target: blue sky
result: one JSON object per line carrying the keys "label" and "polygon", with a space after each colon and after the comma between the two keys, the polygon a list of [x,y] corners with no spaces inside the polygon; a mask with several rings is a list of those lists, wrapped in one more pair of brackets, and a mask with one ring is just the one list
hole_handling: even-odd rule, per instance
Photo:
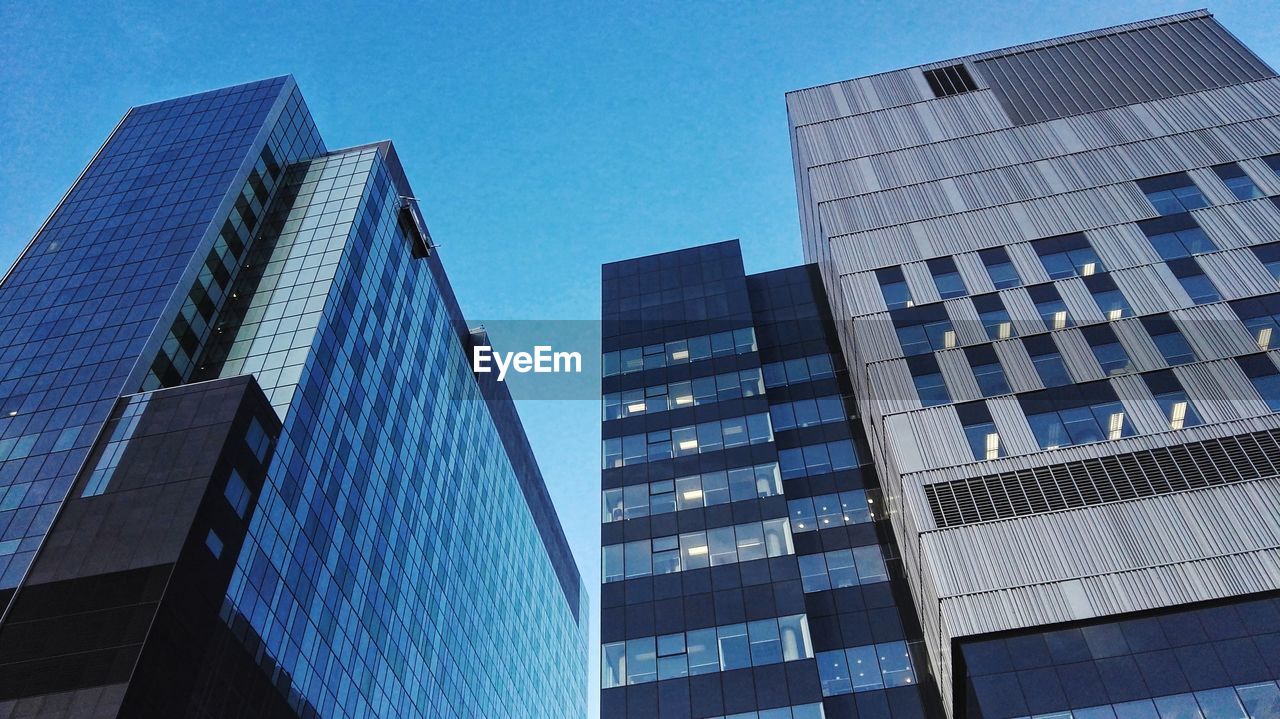
{"label": "blue sky", "polygon": [[[0,264],[9,265],[128,106],[285,73],[295,74],[330,148],[394,138],[467,316],[480,320],[596,319],[601,262],[735,237],[741,237],[749,273],[800,263],[801,254],[783,93],[792,89],[1198,7],[1160,2],[979,3],[845,2],[789,3],[463,3],[299,8],[299,3],[220,4],[201,9],[170,2],[119,2],[52,5],[5,3],[0,17]],[[529,401],[521,406],[525,423],[596,605],[598,577],[598,408],[593,401]],[[1222,2],[1210,7],[1224,24],[1273,65],[1280,64],[1280,5],[1264,2]]]}

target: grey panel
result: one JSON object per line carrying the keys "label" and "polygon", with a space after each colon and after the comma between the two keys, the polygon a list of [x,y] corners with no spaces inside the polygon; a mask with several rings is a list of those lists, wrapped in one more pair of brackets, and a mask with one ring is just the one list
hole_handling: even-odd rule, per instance
{"label": "grey panel", "polygon": [[979,59],[973,62],[1015,124],[1022,125],[1274,76],[1275,72],[1221,27],[1212,17],[1199,16],[1177,22],[1143,27]]}

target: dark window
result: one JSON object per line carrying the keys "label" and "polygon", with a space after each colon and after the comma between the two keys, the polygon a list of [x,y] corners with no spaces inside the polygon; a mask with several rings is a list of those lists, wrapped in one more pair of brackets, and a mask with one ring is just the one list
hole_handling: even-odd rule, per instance
{"label": "dark window", "polygon": [[1260,158],[1265,163],[1275,172],[1280,176],[1280,154]]}
{"label": "dark window", "polygon": [[876,276],[881,288],[884,299],[888,309],[892,310],[902,308],[910,307],[914,305],[907,283],[900,267],[882,268],[876,271]]}
{"label": "dark window", "polygon": [[1194,352],[1175,322],[1166,314],[1143,317],[1141,322],[1167,363],[1171,365],[1187,364],[1196,360]]}
{"label": "dark window", "polygon": [[1161,410],[1168,424],[1169,429],[1180,429],[1200,425],[1202,421],[1193,404],[1174,373],[1168,369],[1160,371],[1144,374],[1143,378]]}
{"label": "dark window", "polygon": [[1107,382],[1093,382],[1066,388],[1058,388],[1020,395],[1019,400],[1033,433],[1042,450],[1130,436],[1134,433],[1123,406]]}
{"label": "dark window", "polygon": [[1213,168],[1218,176],[1238,200],[1246,200],[1260,198],[1264,196],[1257,186],[1237,163],[1227,163]]}
{"label": "dark window", "polygon": [[1266,350],[1280,347],[1280,294],[1272,294],[1230,302],[1232,308],[1251,335],[1260,350]]}
{"label": "dark window", "polygon": [[1039,376],[1046,387],[1057,387],[1071,384],[1072,380],[1063,361],[1060,353],[1051,335],[1044,334],[1023,338],[1024,345]]}
{"label": "dark window", "polygon": [[958,405],[956,409],[973,456],[975,460],[985,460],[996,459],[1004,454],[998,431],[984,402],[979,401]]}
{"label": "dark window", "polygon": [[899,341],[906,356],[925,354],[935,350],[951,348],[957,346],[957,338],[944,306],[938,302],[931,305],[895,310],[891,315]]}
{"label": "dark window", "polygon": [[1261,245],[1256,245],[1251,248],[1259,260],[1276,280],[1280,283],[1280,242],[1274,242]]}
{"label": "dark window", "polygon": [[962,64],[958,64],[924,71],[925,79],[934,93],[935,97],[944,97],[969,92],[976,90],[977,86],[967,68]]}
{"label": "dark window", "polygon": [[941,298],[948,299],[963,296],[968,293],[953,259],[949,257],[930,259],[927,264]]}
{"label": "dark window", "polygon": [[998,247],[980,251],[979,256],[987,270],[995,289],[1006,289],[1021,286],[1021,280],[1014,265],[1011,261],[1006,250],[1002,247]]}
{"label": "dark window", "polygon": [[1057,279],[1075,276],[1089,276],[1106,269],[1096,252],[1082,232],[1033,241],[1032,245],[1050,278]]}
{"label": "dark window", "polygon": [[1257,354],[1237,358],[1238,364],[1248,377],[1260,396],[1267,404],[1270,410],[1274,412],[1280,411],[1280,371],[1266,354]]}
{"label": "dark window", "polygon": [[1195,259],[1187,257],[1170,260],[1166,263],[1195,305],[1220,301],[1221,297],[1214,285],[1205,274]]}
{"label": "dark window", "polygon": [[1162,218],[1140,222],[1139,226],[1161,258],[1167,260],[1214,251],[1218,249],[1190,215]]}
{"label": "dark window", "polygon": [[926,407],[949,403],[951,399],[938,363],[933,355],[916,356],[907,358],[908,366],[913,378],[913,382],[922,405]]}
{"label": "dark window", "polygon": [[1132,310],[1123,294],[1109,275],[1101,274],[1084,278],[1084,282],[1104,316],[1109,320],[1113,320],[1132,315]]}
{"label": "dark window", "polygon": [[1110,326],[1104,325],[1093,325],[1082,329],[1083,334],[1102,370],[1108,376],[1131,372],[1133,368],[1130,358]]}
{"label": "dark window", "polygon": [[993,340],[1010,338],[1016,335],[1010,316],[998,294],[992,293],[972,298],[973,303],[989,339]]}
{"label": "dark window", "polygon": [[1036,307],[1039,315],[1047,328],[1051,330],[1058,330],[1073,326],[1073,322],[1065,304],[1055,286],[1050,283],[1028,287],[1027,291]]}
{"label": "dark window", "polygon": [[1198,188],[1187,174],[1181,172],[1138,181],[1139,186],[1158,213],[1163,216],[1182,213],[1208,206],[1207,202]]}
{"label": "dark window", "polygon": [[993,348],[989,345],[980,345],[964,349],[976,381],[984,397],[1006,394],[1011,392],[1001,365]]}

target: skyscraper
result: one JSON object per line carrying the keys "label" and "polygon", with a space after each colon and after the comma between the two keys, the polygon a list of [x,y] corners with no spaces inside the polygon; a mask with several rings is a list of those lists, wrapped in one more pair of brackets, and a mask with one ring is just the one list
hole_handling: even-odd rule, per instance
{"label": "skyscraper", "polygon": [[[820,278],[812,265],[747,276],[736,240],[604,265],[603,273],[602,678],[602,718],[733,717],[737,719],[815,719],[836,716],[940,716],[911,602],[884,513],[876,472],[849,398],[851,390]],[[823,675],[826,664],[854,668],[840,677]]]}
{"label": "skyscraper", "polygon": [[23,716],[431,716],[558,717],[580,715],[585,699],[587,605],[580,578],[505,386],[469,371],[471,335],[391,142],[328,151],[292,78],[282,77],[134,108],[127,113],[0,284],[0,621],[0,713]]}
{"label": "skyscraper", "polygon": [[[999,717],[1280,716],[1280,414],[1280,124],[1280,83],[1273,70],[1202,10],[959,58],[793,92],[787,96],[805,257],[820,267],[927,652],[912,658],[930,667],[950,716]],[[824,682],[844,676],[845,668],[818,663]]]}

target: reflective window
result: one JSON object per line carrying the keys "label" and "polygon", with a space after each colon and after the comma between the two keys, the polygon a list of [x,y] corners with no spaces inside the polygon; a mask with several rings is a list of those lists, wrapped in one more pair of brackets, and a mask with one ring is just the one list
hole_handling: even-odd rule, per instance
{"label": "reflective window", "polygon": [[1090,347],[1104,374],[1109,376],[1127,373],[1133,371],[1133,365],[1125,349],[1111,328],[1105,324],[1091,326],[1083,328],[1082,333]]}
{"label": "reflective window", "polygon": [[1161,258],[1167,260],[1216,251],[1217,247],[1190,215],[1185,215],[1141,222],[1139,226]]}
{"label": "reflective window", "polygon": [[818,653],[817,658],[821,688],[824,696],[830,696],[882,689],[888,687],[903,686],[915,683],[912,660],[906,642],[897,641]]}
{"label": "reflective window", "polygon": [[951,399],[937,360],[931,355],[907,357],[908,368],[912,376],[914,385],[922,406],[927,407],[948,403]]}
{"label": "reflective window", "polygon": [[914,305],[910,292],[903,273],[900,267],[881,268],[876,271],[876,276],[882,292],[887,308],[891,310],[910,307]]}
{"label": "reflective window", "polygon": [[940,302],[931,305],[902,310],[892,313],[896,333],[905,356],[925,354],[933,351],[956,347],[958,342],[956,334],[944,307]]}
{"label": "reflective window", "polygon": [[[602,645],[602,688],[639,684],[662,680],[808,659],[814,656],[805,614],[800,614],[658,636],[634,639]],[[818,715],[806,712],[786,715],[798,719],[808,719]]]}
{"label": "reflective window", "polygon": [[1249,200],[1264,197],[1264,195],[1253,181],[1237,163],[1228,163],[1223,165],[1215,166],[1214,171],[1236,198],[1238,200]]}
{"label": "reflective window", "polygon": [[228,478],[224,492],[224,496],[240,518],[245,518],[252,497],[251,492],[237,471],[232,469]]}
{"label": "reflective window", "polygon": [[1251,248],[1255,255],[1277,282],[1280,282],[1280,242],[1274,242],[1261,245],[1256,245]]}
{"label": "reflective window", "polygon": [[1056,344],[1050,335],[1038,335],[1024,338],[1024,345],[1033,364],[1043,384],[1047,387],[1056,387],[1070,384],[1072,381]]}
{"label": "reflective window", "polygon": [[794,550],[787,517],[681,534],[645,539],[602,547],[602,575],[606,583],[637,577],[672,573],[792,554]]}
{"label": "reflective window", "polygon": [[867,490],[848,490],[848,491],[794,499],[788,501],[792,531],[797,533],[840,526],[865,523],[873,519],[872,509],[875,503],[874,490],[869,496]]}
{"label": "reflective window", "polygon": [[602,449],[603,469],[663,460],[773,441],[773,434],[768,413],[742,417],[730,418],[666,430],[658,430],[642,434],[604,439]]}
{"label": "reflective window", "polygon": [[1195,259],[1187,257],[1170,260],[1166,263],[1195,305],[1220,301],[1221,297],[1214,285],[1204,273]]}
{"label": "reflective window", "polygon": [[1183,172],[1142,180],[1137,183],[1159,215],[1169,215],[1186,212],[1208,206],[1206,199],[1191,179]]}
{"label": "reflective window", "polygon": [[1259,350],[1274,349],[1280,347],[1280,294],[1274,294],[1234,301],[1230,305],[1252,337]]}
{"label": "reflective window", "polygon": [[1060,409],[1027,414],[1028,423],[1042,450],[1132,436],[1134,432],[1121,403],[1116,401],[1064,407]]}
{"label": "reflective window", "polygon": [[1011,391],[1006,379],[1003,369],[993,348],[988,345],[965,348],[965,353],[978,386],[984,397],[1006,394]]}
{"label": "reflective window", "polygon": [[998,431],[984,402],[973,402],[959,405],[956,410],[972,454],[975,460],[992,460],[1004,455]]}
{"label": "reflective window", "polygon": [[1106,269],[1100,258],[1082,232],[1033,241],[1032,245],[1050,279],[1059,279],[1076,276],[1091,276]]}
{"label": "reflective window", "polygon": [[632,373],[654,368],[688,363],[719,356],[750,353],[757,350],[754,328],[747,327],[734,330],[642,347],[635,347],[604,353],[602,360],[604,377]]}
{"label": "reflective window", "polygon": [[834,377],[833,363],[830,354],[823,354],[778,362],[768,363],[762,366],[765,386],[770,388],[814,380]]}
{"label": "reflective window", "polygon": [[943,257],[928,260],[927,264],[941,298],[948,299],[962,296],[968,293],[952,257]]}
{"label": "reflective window", "polygon": [[806,399],[772,405],[769,410],[774,431],[782,431],[847,420],[842,399],[837,394],[813,399]]}
{"label": "reflective window", "polygon": [[1105,274],[1100,274],[1085,278],[1084,282],[1103,315],[1109,320],[1115,320],[1127,316],[1132,316],[1133,312],[1124,295],[1109,275]]}
{"label": "reflective window", "polygon": [[1005,248],[999,247],[979,251],[979,256],[987,270],[994,287],[998,290],[1021,286],[1021,280],[1014,265],[1011,261]]}
{"label": "reflective window", "polygon": [[831,551],[797,557],[800,569],[803,591],[809,593],[888,581],[887,570],[879,545],[868,545],[859,547]]}
{"label": "reflective window", "polygon": [[835,471],[854,469],[860,464],[851,440],[838,440],[831,442],[814,444],[805,446],[778,450],[778,462],[783,480],[819,475]]}
{"label": "reflective window", "polygon": [[1266,354],[1258,354],[1235,358],[1237,362],[1269,409],[1274,412],[1280,411],[1280,371]]}
{"label": "reflective window", "polygon": [[973,303],[976,310],[989,339],[996,340],[1009,338],[1016,335],[1010,316],[999,296],[996,294],[980,295],[973,298]]}
{"label": "reflective window", "polygon": [[1060,330],[1074,325],[1065,303],[1053,284],[1043,284],[1027,288],[1028,293],[1036,307],[1039,315],[1048,330]]}
{"label": "reflective window", "polygon": [[1192,348],[1181,332],[1177,324],[1166,314],[1153,316],[1143,317],[1141,321],[1156,346],[1167,363],[1172,366],[1196,361],[1196,357]]}
{"label": "reflective window", "polygon": [[764,386],[760,369],[753,368],[744,370],[697,378],[690,380],[607,394],[603,398],[603,417],[605,421],[715,403],[727,400],[764,395]]}

